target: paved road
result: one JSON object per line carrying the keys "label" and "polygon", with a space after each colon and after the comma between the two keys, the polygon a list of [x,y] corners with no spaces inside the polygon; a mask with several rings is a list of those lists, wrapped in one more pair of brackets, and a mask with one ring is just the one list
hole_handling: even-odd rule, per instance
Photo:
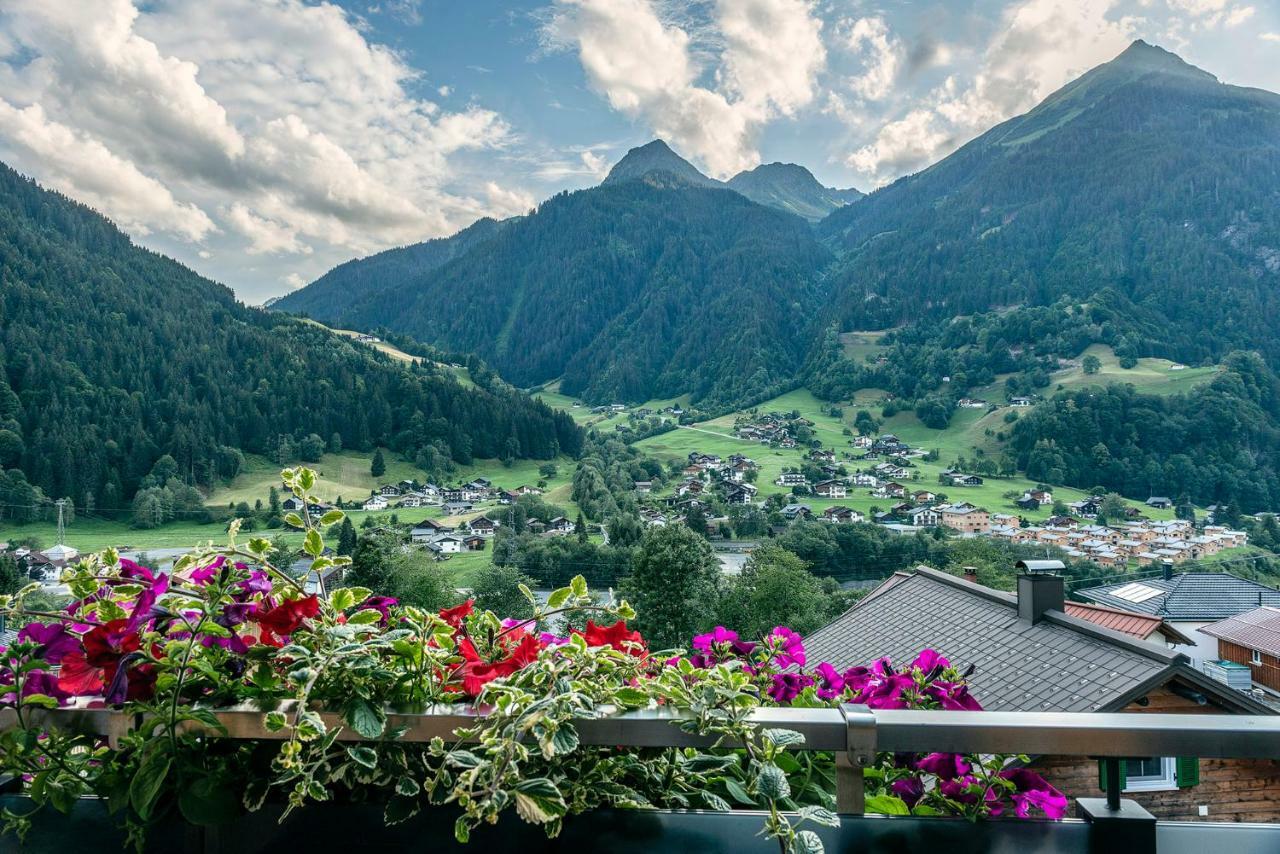
{"label": "paved road", "polygon": [[715,436],[734,440],[749,444],[756,444],[745,439],[729,434],[686,425],[677,425],[679,429],[689,430]]}

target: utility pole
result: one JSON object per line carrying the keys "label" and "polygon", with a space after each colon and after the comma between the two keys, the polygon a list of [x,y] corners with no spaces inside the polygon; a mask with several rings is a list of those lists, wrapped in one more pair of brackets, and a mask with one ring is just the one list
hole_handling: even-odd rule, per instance
{"label": "utility pole", "polygon": [[65,545],[65,507],[68,499],[60,498],[55,501],[58,511],[57,536],[57,545]]}

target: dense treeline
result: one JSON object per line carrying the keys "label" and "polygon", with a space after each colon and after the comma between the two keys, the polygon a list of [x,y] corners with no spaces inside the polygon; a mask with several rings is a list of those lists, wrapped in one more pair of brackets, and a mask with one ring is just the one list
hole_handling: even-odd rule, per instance
{"label": "dense treeline", "polygon": [[474,457],[550,457],[578,453],[582,435],[569,418],[523,396],[488,374],[479,377],[485,388],[466,388],[432,366],[407,367],[308,323],[242,306],[229,290],[164,257],[137,247],[103,217],[0,166],[0,469],[5,469],[3,513],[24,513],[15,496],[37,497],[21,481],[51,497],[68,497],[80,506],[107,511],[124,508],[163,455],[176,461],[178,479],[189,485],[207,485],[237,472],[244,452],[275,453],[284,436],[302,446],[315,437],[356,450],[383,445],[413,458],[428,449],[462,463]]}
{"label": "dense treeline", "polygon": [[[530,215],[503,228],[459,258],[408,283],[387,289],[321,319],[361,329],[386,327],[445,348],[476,352],[512,381],[527,386],[563,375],[561,391],[596,401],[638,401],[687,393],[711,405],[788,389],[808,352],[811,321],[821,301],[816,272],[831,259],[802,219],[760,206],[729,190],[696,187],[661,174],[553,197]],[[294,308],[297,296],[279,305]]]}
{"label": "dense treeline", "polygon": [[1141,394],[1124,385],[1062,394],[1035,408],[1013,426],[1011,443],[1019,464],[1033,480],[1089,488],[1099,486],[1131,496],[1162,495],[1199,504],[1232,504],[1249,513],[1280,507],[1280,382],[1257,354],[1231,354],[1224,363],[1224,374],[1186,395],[1158,396]]}

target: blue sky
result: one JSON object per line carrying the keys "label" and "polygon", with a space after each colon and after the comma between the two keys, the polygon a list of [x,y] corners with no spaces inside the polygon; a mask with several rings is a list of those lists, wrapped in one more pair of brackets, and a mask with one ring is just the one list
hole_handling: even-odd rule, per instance
{"label": "blue sky", "polygon": [[350,257],[453,232],[479,217],[521,214],[554,192],[593,185],[628,148],[658,136],[717,178],[775,159],[803,163],[828,185],[868,190],[934,162],[988,127],[1031,106],[1076,75],[1113,57],[1136,37],[1166,47],[1230,83],[1280,90],[1280,3],[1275,0],[740,0],[527,0],[354,0],[338,4],[295,0],[7,0],[0,8],[0,159],[108,214],[137,239],[230,286],[252,303],[301,285]]}

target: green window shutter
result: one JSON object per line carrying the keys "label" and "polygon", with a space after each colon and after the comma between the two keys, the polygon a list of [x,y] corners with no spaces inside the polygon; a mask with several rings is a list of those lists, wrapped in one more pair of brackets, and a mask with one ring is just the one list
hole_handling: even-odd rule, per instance
{"label": "green window shutter", "polygon": [[1176,783],[1179,788],[1193,787],[1199,783],[1199,761],[1197,757],[1177,757],[1176,762]]}
{"label": "green window shutter", "polygon": [[[1106,783],[1106,769],[1104,760],[1099,760],[1098,764],[1099,782],[1099,789],[1105,792],[1107,788]],[[1127,760],[1119,760],[1120,781],[1122,790],[1127,786]]]}

